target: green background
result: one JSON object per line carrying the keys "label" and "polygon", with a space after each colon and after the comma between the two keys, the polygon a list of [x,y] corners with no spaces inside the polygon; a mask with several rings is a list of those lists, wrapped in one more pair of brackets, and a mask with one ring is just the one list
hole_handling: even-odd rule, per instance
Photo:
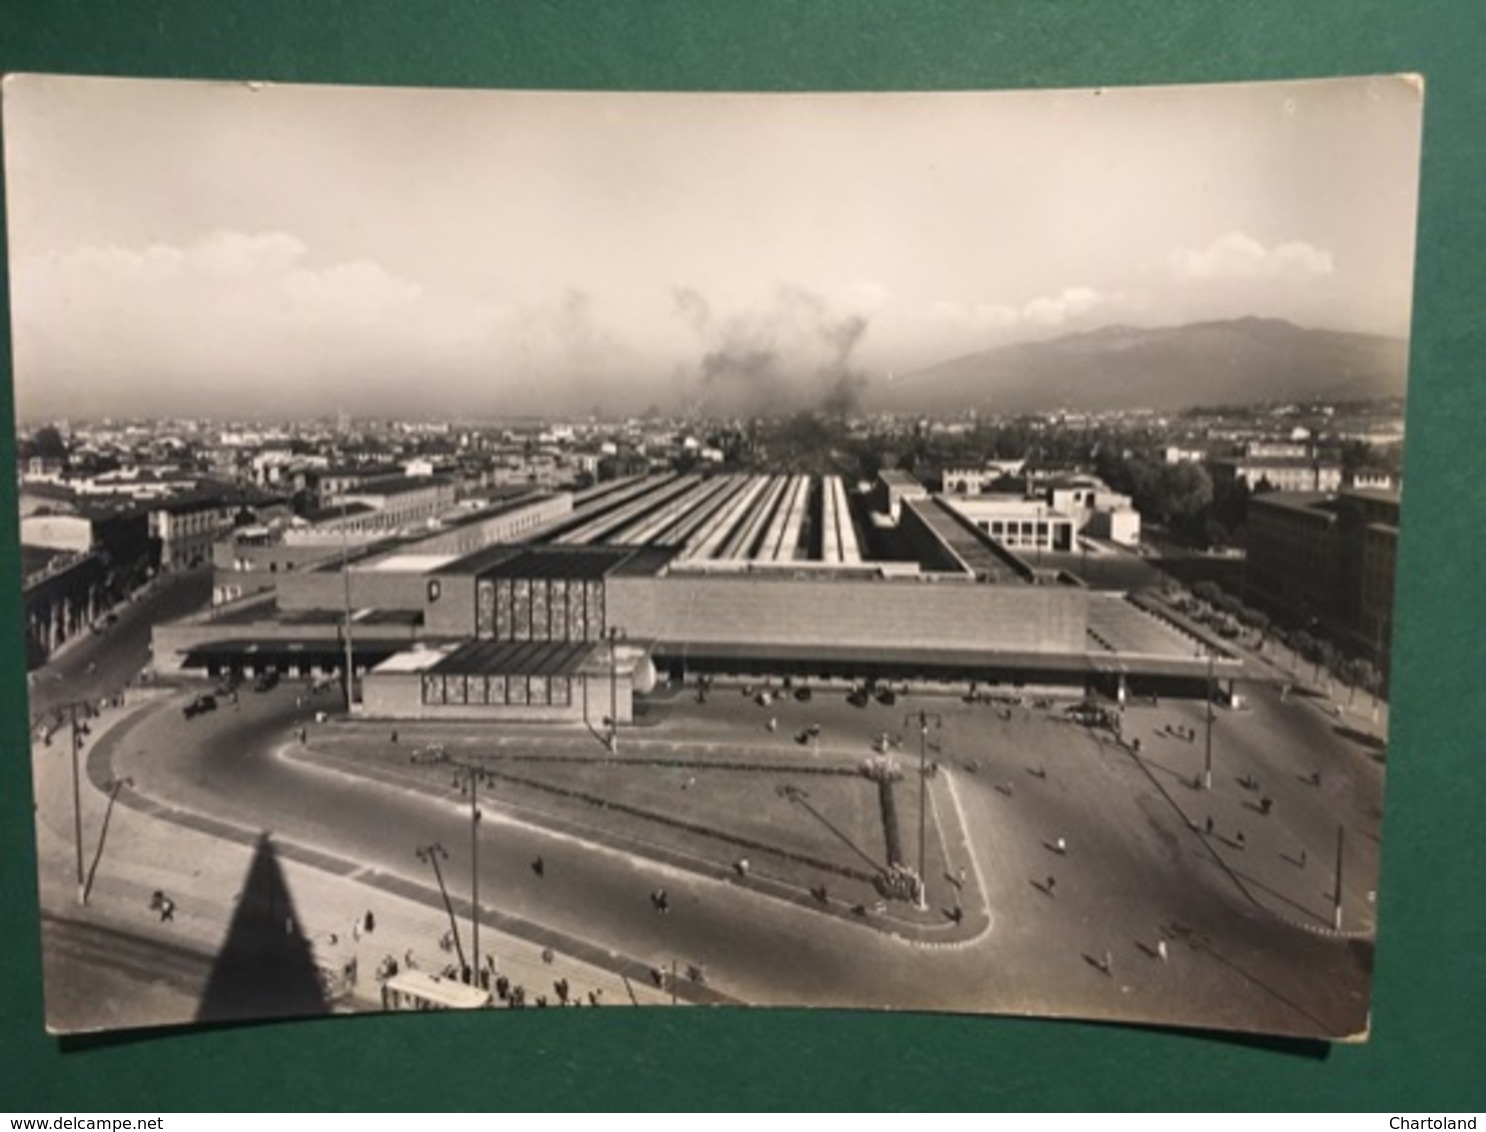
{"label": "green background", "polygon": [[[43,1033],[21,646],[16,528],[0,523],[0,633],[4,706],[0,796],[0,1109],[63,1111],[300,1108],[1303,1108],[1435,1111],[1486,1107],[1478,1010],[1486,1006],[1486,906],[1480,725],[1486,600],[1471,580],[1484,542],[1486,460],[1476,446],[1486,415],[1486,332],[1486,5],[1475,0],[1244,0],[784,3],[341,0],[0,3],[0,69],[28,71],[473,87],[810,90],[1010,88],[1269,79],[1421,71],[1428,81],[1396,652],[1397,663],[1372,1041],[1360,1047],[1251,1042],[1151,1029],[970,1017],[767,1010],[532,1011],[467,1019],[414,1017],[232,1027],[58,1042]],[[8,320],[0,331],[3,436],[11,435]],[[14,513],[14,482],[0,476],[0,513]]]}

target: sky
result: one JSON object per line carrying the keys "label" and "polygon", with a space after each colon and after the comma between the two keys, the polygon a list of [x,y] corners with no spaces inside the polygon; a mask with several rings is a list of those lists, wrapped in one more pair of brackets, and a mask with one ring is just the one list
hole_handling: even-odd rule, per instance
{"label": "sky", "polygon": [[768,95],[482,92],[20,76],[4,80],[3,113],[10,298],[18,417],[30,420],[63,416],[494,416],[629,411],[754,411],[800,407],[981,349],[1119,324],[1158,326],[1241,316],[1281,317],[1302,325],[1406,337],[1410,318],[1422,93],[1404,77],[1241,85],[1004,93]]}

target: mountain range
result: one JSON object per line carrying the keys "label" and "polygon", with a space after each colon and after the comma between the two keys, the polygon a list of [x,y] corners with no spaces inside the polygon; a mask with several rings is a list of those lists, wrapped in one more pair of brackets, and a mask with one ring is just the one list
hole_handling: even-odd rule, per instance
{"label": "mountain range", "polygon": [[867,406],[875,410],[940,415],[969,410],[1000,413],[1037,412],[1063,408],[1087,411],[1150,409],[1169,411],[1205,405],[1319,401],[1348,401],[1402,396],[1406,382],[1408,342],[1400,338],[1300,327],[1283,320],[1252,317],[1160,328],[1116,326],[1046,340],[1013,344],[959,357],[873,386],[866,393]]}

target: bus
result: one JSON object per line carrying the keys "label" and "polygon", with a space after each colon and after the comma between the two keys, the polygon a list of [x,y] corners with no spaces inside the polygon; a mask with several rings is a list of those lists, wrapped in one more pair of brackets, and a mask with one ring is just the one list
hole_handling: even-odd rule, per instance
{"label": "bus", "polygon": [[488,991],[417,969],[410,969],[391,976],[383,983],[381,993],[383,1008],[389,1011],[426,1011],[479,1009],[490,1005],[490,995]]}

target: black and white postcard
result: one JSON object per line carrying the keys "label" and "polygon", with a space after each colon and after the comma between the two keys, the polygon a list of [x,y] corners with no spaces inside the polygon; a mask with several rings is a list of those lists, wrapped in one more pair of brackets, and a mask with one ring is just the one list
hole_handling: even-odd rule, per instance
{"label": "black and white postcard", "polygon": [[1367,1035],[1377,911],[1423,88],[1411,75],[1196,87],[927,94],[631,94],[344,88],[17,75],[4,80],[4,151],[25,641],[10,642],[10,678],[28,680],[47,1019],[55,1032],[379,1011],[803,1006],[1067,1017],[1336,1039]]}

